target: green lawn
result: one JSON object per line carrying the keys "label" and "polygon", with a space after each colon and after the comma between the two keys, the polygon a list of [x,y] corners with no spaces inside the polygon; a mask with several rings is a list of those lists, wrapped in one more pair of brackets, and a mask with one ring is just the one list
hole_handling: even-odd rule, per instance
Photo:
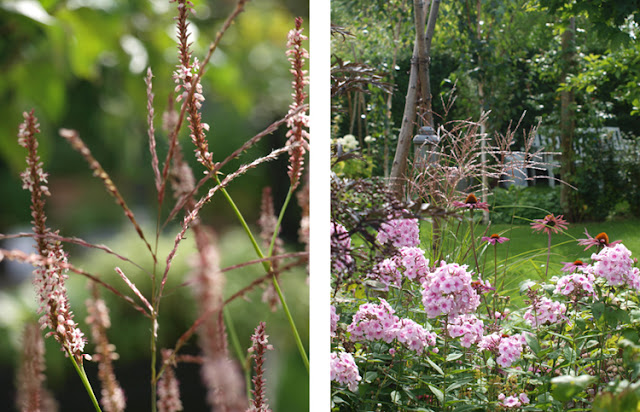
{"label": "green lawn", "polygon": [[[520,283],[527,279],[536,281],[544,278],[547,255],[547,243],[548,239],[546,234],[533,232],[528,222],[511,225],[507,224],[496,224],[489,227],[478,225],[474,231],[478,240],[483,234],[497,233],[509,238],[509,242],[498,245],[498,266],[499,280],[504,276],[505,292],[512,297],[512,301],[517,305],[522,303],[519,288]],[[632,257],[640,257],[640,220],[636,219],[616,222],[582,223],[569,225],[569,229],[562,234],[552,235],[552,245],[548,277],[561,276],[562,262],[572,262],[577,259],[589,262],[592,253],[596,251],[595,246],[584,252],[584,246],[578,246],[576,239],[586,238],[585,227],[592,237],[603,231],[608,234],[610,241],[620,240],[632,253]],[[482,275],[493,282],[494,272],[494,247],[483,242],[476,243]],[[464,222],[455,236],[455,227],[448,237],[453,238],[457,245],[464,242],[468,245],[470,241],[468,235],[468,222]],[[430,225],[422,224],[423,248],[430,243]],[[473,254],[469,251],[464,262],[471,267],[475,267]],[[452,239],[445,239],[445,245],[453,245]],[[507,258],[505,272],[505,258]]]}

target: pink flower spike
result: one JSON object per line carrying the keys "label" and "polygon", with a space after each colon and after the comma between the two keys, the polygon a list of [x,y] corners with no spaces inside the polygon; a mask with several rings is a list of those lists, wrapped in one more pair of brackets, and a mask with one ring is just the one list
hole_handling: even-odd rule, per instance
{"label": "pink flower spike", "polygon": [[493,245],[497,244],[495,243],[500,243],[500,244],[510,240],[509,238],[503,237],[502,237],[498,234],[493,234],[490,236],[485,236],[480,239],[483,241],[485,241]]}
{"label": "pink flower spike", "polygon": [[477,209],[488,211],[488,202],[479,202],[474,194],[469,194],[464,202],[456,201],[452,202],[453,206],[460,208]]}
{"label": "pink flower spike", "polygon": [[151,315],[153,313],[153,309],[149,302],[148,301],[141,293],[137,288],[127,277],[119,267],[116,267],[115,270],[122,278],[132,290],[142,301],[149,310]]}
{"label": "pink flower spike", "polygon": [[542,219],[535,219],[531,224],[532,229],[539,232],[543,231],[548,234],[549,233],[558,233],[568,228],[568,222],[563,219],[563,215],[556,216],[552,214],[548,214]]}

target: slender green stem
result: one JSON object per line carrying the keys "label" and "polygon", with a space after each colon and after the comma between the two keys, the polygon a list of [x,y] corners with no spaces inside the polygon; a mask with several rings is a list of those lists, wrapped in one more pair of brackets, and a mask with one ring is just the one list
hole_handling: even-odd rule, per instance
{"label": "slender green stem", "polygon": [[269,247],[267,254],[267,256],[272,256],[273,251],[275,243],[286,209],[291,198],[293,193],[292,187],[290,187],[286,197],[283,205],[280,211],[276,225],[276,229],[273,234]]}
{"label": "slender green stem", "polygon": [[473,209],[470,209],[470,214],[471,218],[470,222],[471,238],[472,246],[474,257],[476,268],[476,272],[480,273],[479,272],[479,267],[476,250],[475,243],[474,221],[473,216]]}
{"label": "slender green stem", "polygon": [[[308,372],[309,370],[309,363],[307,355],[290,312],[275,276],[272,279],[275,288],[278,294],[296,342],[298,349]],[[264,258],[265,256],[252,233],[241,212],[237,207],[232,199],[223,187],[221,191],[234,211],[236,215],[248,236],[259,258]],[[278,231],[280,222],[281,222],[285,207],[291,197],[292,190],[290,189],[286,200],[281,211],[278,223],[275,229],[276,234]],[[263,262],[263,266],[268,273],[271,272],[271,265],[269,261]],[[216,175],[216,180],[218,184],[220,183],[219,179]]]}
{"label": "slender green stem", "polygon": [[548,275],[548,271],[550,259],[551,241],[551,233],[549,230],[548,237],[548,245],[547,258],[545,270],[545,276],[544,281],[546,282]]}
{"label": "slender green stem", "polygon": [[308,373],[309,371],[309,361],[307,355],[296,327],[283,294],[282,293],[277,280],[275,276],[272,277],[273,284],[277,292],[282,304],[283,308],[292,330],[294,337],[297,346]]}
{"label": "slender green stem", "polygon": [[92,402],[94,406],[96,411],[101,412],[101,409],[97,400],[94,393],[90,383],[82,366],[78,364],[74,356],[67,350],[67,353],[86,390],[89,395]]}

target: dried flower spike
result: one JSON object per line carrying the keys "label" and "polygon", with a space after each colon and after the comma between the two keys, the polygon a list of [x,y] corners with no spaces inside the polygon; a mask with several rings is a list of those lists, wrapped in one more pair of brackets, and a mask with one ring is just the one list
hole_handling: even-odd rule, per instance
{"label": "dried flower spike", "polygon": [[254,396],[252,404],[248,410],[248,412],[266,412],[270,411],[265,394],[264,361],[264,357],[267,350],[273,350],[272,345],[268,344],[268,335],[265,334],[265,322],[260,322],[251,338],[253,345],[247,350],[255,361],[255,375],[252,380],[254,384],[254,388],[252,392]]}
{"label": "dried flower spike", "polygon": [[289,48],[286,53],[292,66],[290,71],[295,76],[292,82],[293,90],[292,96],[294,100],[290,106],[289,114],[296,113],[288,119],[287,124],[290,130],[287,132],[290,161],[289,169],[288,173],[292,189],[296,188],[300,181],[304,161],[305,147],[309,138],[308,130],[309,120],[304,110],[296,112],[300,107],[304,106],[307,95],[304,90],[308,82],[307,71],[303,69],[305,61],[309,56],[308,52],[302,47],[302,42],[308,38],[302,34],[302,17],[297,17],[295,21],[296,27],[289,32],[287,46]]}

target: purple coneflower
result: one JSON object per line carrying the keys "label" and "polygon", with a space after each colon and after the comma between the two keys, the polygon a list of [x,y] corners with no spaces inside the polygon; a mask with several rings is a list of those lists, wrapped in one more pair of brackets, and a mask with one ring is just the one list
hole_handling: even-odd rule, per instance
{"label": "purple coneflower", "polygon": [[560,271],[573,273],[574,272],[582,269],[587,266],[585,263],[580,260],[576,260],[573,262],[560,262],[564,264],[564,267]]}
{"label": "purple coneflower", "polygon": [[532,228],[537,231],[543,231],[546,233],[558,233],[563,230],[567,229],[568,225],[567,221],[563,219],[563,215],[556,216],[552,214],[548,214],[542,219],[534,219],[534,222],[530,223]]}
{"label": "purple coneflower", "polygon": [[464,202],[456,201],[453,202],[453,206],[461,208],[475,209],[479,209],[488,211],[488,202],[480,202],[472,192],[466,198]]}
{"label": "purple coneflower", "polygon": [[600,249],[603,247],[610,247],[622,242],[620,241],[609,242],[609,236],[604,232],[600,233],[594,237],[591,237],[585,228],[585,233],[588,239],[578,239],[578,244],[584,246],[588,246],[583,250],[587,250],[594,245]]}
{"label": "purple coneflower", "polygon": [[485,241],[493,245],[495,245],[498,243],[503,243],[510,240],[508,239],[510,238],[502,237],[498,234],[493,234],[490,236],[485,236],[480,239],[483,241]]}

